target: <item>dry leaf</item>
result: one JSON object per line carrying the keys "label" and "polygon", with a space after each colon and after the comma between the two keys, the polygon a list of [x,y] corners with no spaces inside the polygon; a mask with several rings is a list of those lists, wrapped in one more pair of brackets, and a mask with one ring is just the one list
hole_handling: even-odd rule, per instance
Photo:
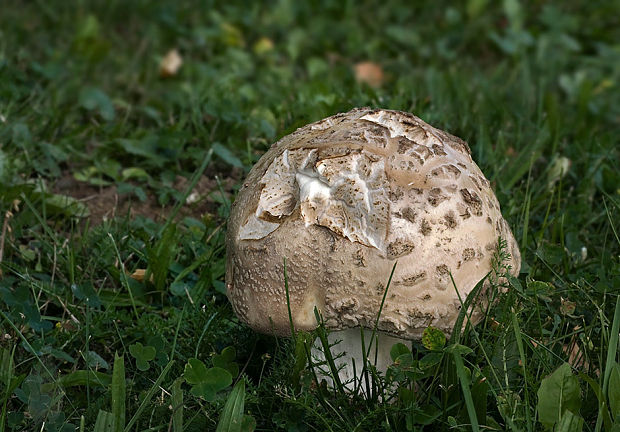
{"label": "dry leaf", "polygon": [[[586,348],[592,350],[593,346],[590,340],[582,333],[578,334],[576,333],[570,337],[569,343],[562,344],[562,351],[567,357],[566,361],[574,368],[589,371],[590,369],[590,364],[587,358]],[[533,339],[531,342],[534,348],[538,347],[539,343],[545,346],[549,346],[551,342],[547,339],[543,339],[542,342],[536,343]],[[579,331],[582,327],[576,326],[572,329],[575,331]],[[600,372],[598,368],[592,371],[598,376]]]}
{"label": "dry leaf", "polygon": [[564,354],[568,356],[568,363],[573,367],[577,369],[589,370],[589,363],[587,360],[585,352],[579,343],[576,335],[572,335],[571,339],[569,344],[564,344],[562,347]]}
{"label": "dry leaf", "polygon": [[560,313],[563,315],[572,315],[574,312],[576,307],[576,303],[564,298],[561,298]]}
{"label": "dry leaf", "polygon": [[[567,357],[567,362],[576,369],[589,370],[590,366],[589,361],[588,363],[586,352],[583,347],[584,342],[582,339],[581,344],[577,334],[573,334],[570,339],[569,343],[565,344],[562,344],[562,351]],[[531,339],[531,344],[535,350],[540,345],[549,347],[551,342],[547,339],[538,342]],[[577,331],[581,328],[577,325],[573,330]],[[597,376],[599,373],[599,369],[593,370]]]}
{"label": "dry leaf", "polygon": [[354,67],[355,78],[357,82],[367,84],[372,87],[380,87],[383,83],[384,79],[384,75],[382,67],[376,63],[367,61],[368,62],[363,62],[357,63]]}
{"label": "dry leaf", "polygon": [[183,61],[179,53],[176,49],[171,49],[162,59],[160,65],[160,75],[165,78],[175,76],[182,65]]}
{"label": "dry leaf", "polygon": [[146,269],[136,269],[130,276],[131,278],[140,282],[142,282],[144,279],[146,273]]}

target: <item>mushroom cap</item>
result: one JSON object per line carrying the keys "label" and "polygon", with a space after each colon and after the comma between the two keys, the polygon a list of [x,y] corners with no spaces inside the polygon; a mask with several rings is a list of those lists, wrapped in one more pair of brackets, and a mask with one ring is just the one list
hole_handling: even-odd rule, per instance
{"label": "mushroom cap", "polygon": [[[362,108],[335,115],[303,127],[275,143],[251,170],[233,205],[227,231],[227,295],[238,317],[257,331],[279,335],[290,334],[284,272],[285,259],[293,323],[297,329],[310,330],[316,327],[314,308],[318,308],[328,328],[374,327],[391,269],[398,262],[381,312],[378,330],[406,339],[420,339],[425,328],[431,325],[450,334],[461,307],[461,302],[452,282],[451,275],[462,300],[491,270],[500,237],[506,241],[511,274],[517,275],[520,268],[520,251],[489,183],[472,159],[468,145],[460,139],[433,127],[410,113]],[[472,321],[477,323],[483,316],[485,307],[472,307]],[[488,296],[483,293],[475,306],[486,306]]]}

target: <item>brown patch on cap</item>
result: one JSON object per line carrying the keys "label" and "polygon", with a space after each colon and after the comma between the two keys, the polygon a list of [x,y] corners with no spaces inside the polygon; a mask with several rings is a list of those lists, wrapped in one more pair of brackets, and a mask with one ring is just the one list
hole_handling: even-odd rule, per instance
{"label": "brown patch on cap", "polygon": [[402,240],[398,240],[391,243],[387,246],[387,254],[388,258],[392,259],[397,258],[401,256],[409,254],[415,247],[415,244]]}
{"label": "brown patch on cap", "polygon": [[449,274],[450,271],[447,265],[443,264],[436,266],[436,271],[439,277],[443,277]]}
{"label": "brown patch on cap", "polygon": [[432,188],[429,193],[428,202],[434,207],[438,206],[440,203],[448,199],[448,197],[447,196],[442,194],[442,189],[440,188]]}
{"label": "brown patch on cap", "polygon": [[456,178],[458,178],[460,176],[461,172],[456,166],[452,164],[449,164],[445,166],[445,168],[446,170],[451,172],[454,176]]}
{"label": "brown patch on cap", "polygon": [[[335,158],[348,155],[352,153],[353,149],[346,147],[337,147],[329,146],[331,147],[326,147],[319,149],[318,154],[318,159],[324,159]],[[308,153],[310,150],[308,148]]]}
{"label": "brown patch on cap", "polygon": [[400,136],[402,137],[398,137],[398,140],[397,153],[402,154],[404,154],[411,150],[415,143],[407,138]]}
{"label": "brown patch on cap", "polygon": [[454,149],[464,154],[471,155],[471,150],[469,146],[465,141],[460,138],[446,133],[446,135],[450,138],[447,140],[447,144]]}
{"label": "brown patch on cap", "polygon": [[387,138],[390,136],[389,131],[386,127],[379,125],[374,124],[363,131],[363,135],[367,143],[368,143],[380,148],[385,148],[387,145]]}
{"label": "brown patch on cap", "polygon": [[430,224],[426,219],[422,219],[421,223],[420,224],[420,232],[425,236],[429,235],[432,231],[432,228]]}
{"label": "brown patch on cap", "polygon": [[433,153],[437,156],[444,156],[448,154],[443,150],[443,149],[441,145],[435,144],[432,147]]}
{"label": "brown patch on cap", "polygon": [[415,222],[416,216],[416,214],[414,210],[410,207],[405,207],[399,215],[401,217],[412,223]]}
{"label": "brown patch on cap", "polygon": [[402,285],[409,286],[413,286],[425,279],[427,275],[425,271],[416,274],[403,277],[398,283]]}
{"label": "brown patch on cap", "polygon": [[478,195],[474,192],[471,192],[467,189],[461,189],[460,192],[464,200],[471,209],[476,216],[482,216],[482,202]]}
{"label": "brown patch on cap", "polygon": [[474,258],[476,254],[474,249],[472,248],[464,248],[462,256],[464,261],[468,261]]}
{"label": "brown patch on cap", "polygon": [[396,202],[403,198],[404,194],[403,190],[399,187],[395,187],[390,190],[388,195],[391,202]]}
{"label": "brown patch on cap", "polygon": [[450,228],[455,228],[457,225],[456,217],[453,211],[449,211],[444,217],[445,222],[446,220],[446,225]]}
{"label": "brown patch on cap", "polygon": [[366,267],[367,263],[366,264],[367,255],[366,257],[367,253],[364,250],[360,248],[361,249],[357,249],[353,256],[354,262],[356,266],[362,267]]}

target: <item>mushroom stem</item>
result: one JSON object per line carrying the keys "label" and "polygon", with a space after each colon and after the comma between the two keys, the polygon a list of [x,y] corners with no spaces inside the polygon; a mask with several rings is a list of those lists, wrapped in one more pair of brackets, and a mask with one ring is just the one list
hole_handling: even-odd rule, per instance
{"label": "mushroom stem", "polygon": [[[327,337],[330,352],[335,364],[340,382],[347,391],[353,392],[359,389],[359,393],[368,397],[370,393],[364,377],[363,364],[362,333],[363,331],[364,346],[367,354],[367,365],[374,365],[378,373],[384,376],[388,367],[393,363],[389,353],[393,345],[397,343],[402,343],[409,345],[410,341],[385,334],[377,331],[373,341],[372,337],[373,331],[369,329],[351,328],[343,330],[330,332]],[[322,346],[320,340],[317,339],[312,348],[312,358],[314,363],[319,363],[317,374],[320,380],[325,380],[331,386],[334,380]],[[373,388],[374,379],[368,370],[370,390]]]}

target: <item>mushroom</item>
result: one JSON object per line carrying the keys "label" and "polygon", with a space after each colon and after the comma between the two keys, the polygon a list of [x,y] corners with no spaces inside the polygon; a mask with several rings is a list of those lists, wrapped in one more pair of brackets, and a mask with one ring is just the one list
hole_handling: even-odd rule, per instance
{"label": "mushroom", "polygon": [[[277,335],[291,334],[284,274],[285,257],[293,326],[298,330],[313,330],[317,325],[314,309],[319,311],[330,334],[330,341],[342,340],[337,349],[348,353],[339,360],[342,382],[352,378],[351,359],[355,359],[357,373],[361,368],[360,328],[373,330],[393,265],[397,263],[377,325],[377,369],[385,371],[390,363],[389,351],[394,342],[420,339],[425,328],[433,326],[450,335],[463,301],[472,290],[492,269],[492,259],[497,250],[499,237],[506,241],[511,274],[517,275],[520,268],[520,252],[489,182],[472,159],[469,147],[463,140],[431,126],[412,114],[396,111],[361,108],[335,115],[303,127],[275,143],[251,170],[239,193],[232,209],[227,231],[227,294],[237,316],[256,331]],[[474,324],[483,318],[489,296],[487,292],[490,283],[486,280],[477,301],[471,307],[470,322]],[[371,338],[366,332],[366,347]]]}

